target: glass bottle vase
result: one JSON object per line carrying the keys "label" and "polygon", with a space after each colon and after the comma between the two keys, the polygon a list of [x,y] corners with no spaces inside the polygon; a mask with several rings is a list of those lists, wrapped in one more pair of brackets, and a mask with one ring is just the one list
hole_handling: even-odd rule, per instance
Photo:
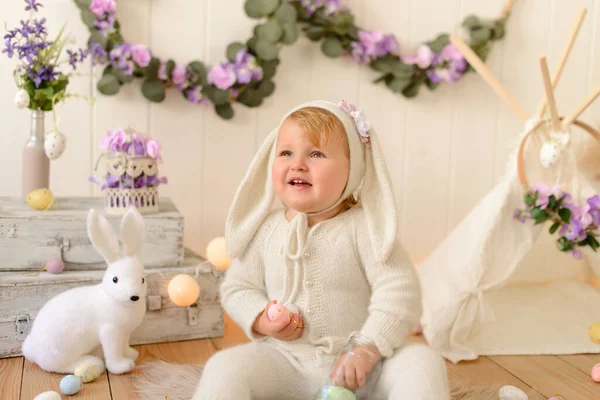
{"label": "glass bottle vase", "polygon": [[23,149],[22,166],[22,182],[21,189],[22,197],[25,201],[29,193],[33,190],[43,188],[49,188],[50,161],[45,152],[44,146],[45,134],[45,115],[43,111],[37,110],[31,110],[30,135]]}

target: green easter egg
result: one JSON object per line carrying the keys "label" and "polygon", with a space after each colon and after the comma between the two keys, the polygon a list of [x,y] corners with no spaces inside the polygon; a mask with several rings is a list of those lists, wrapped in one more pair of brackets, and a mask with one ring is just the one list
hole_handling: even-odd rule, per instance
{"label": "green easter egg", "polygon": [[322,391],[321,400],[356,400],[355,394],[351,391],[343,387],[328,385]]}

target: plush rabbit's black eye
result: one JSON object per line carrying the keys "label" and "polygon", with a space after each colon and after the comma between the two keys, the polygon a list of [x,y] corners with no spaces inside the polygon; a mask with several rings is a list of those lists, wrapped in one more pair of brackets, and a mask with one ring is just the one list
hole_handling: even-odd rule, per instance
{"label": "plush rabbit's black eye", "polygon": [[113,277],[113,282],[116,284],[118,282],[118,278],[117,277]]}
{"label": "plush rabbit's black eye", "polygon": [[142,284],[145,283],[145,279],[143,277],[142,280]]}

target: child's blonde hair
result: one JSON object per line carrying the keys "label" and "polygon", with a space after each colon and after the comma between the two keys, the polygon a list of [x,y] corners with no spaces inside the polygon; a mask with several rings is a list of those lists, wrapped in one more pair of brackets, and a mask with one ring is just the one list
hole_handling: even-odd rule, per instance
{"label": "child's blonde hair", "polygon": [[[305,135],[314,146],[322,148],[330,144],[337,146],[343,147],[346,157],[350,158],[350,152],[347,134],[341,121],[331,112],[325,109],[318,107],[305,107],[291,113],[286,119],[294,120],[302,129]],[[345,208],[349,209],[355,206],[360,202],[353,194],[344,200]]]}

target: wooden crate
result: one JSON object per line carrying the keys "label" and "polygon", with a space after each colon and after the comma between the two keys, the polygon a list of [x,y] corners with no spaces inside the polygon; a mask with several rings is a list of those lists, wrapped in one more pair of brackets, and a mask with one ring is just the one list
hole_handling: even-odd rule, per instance
{"label": "wooden crate", "polygon": [[[142,323],[132,335],[131,344],[138,344],[166,342],[223,336],[224,328],[223,311],[220,304],[218,292],[223,273],[216,270],[202,259],[186,250],[183,265],[176,267],[146,268],[148,291],[146,300],[148,309]],[[37,276],[28,276],[21,272],[0,271],[0,358],[12,357],[21,355],[21,346],[39,310],[49,299],[62,292],[78,286],[96,284],[101,281],[104,273],[105,265],[96,265],[88,271],[67,271],[54,275],[43,271]],[[195,276],[198,270],[197,280],[200,286],[200,296],[196,303],[189,307],[179,307],[171,302],[167,292],[167,287],[171,278],[178,274],[183,273]]]}
{"label": "wooden crate", "polygon": [[[41,270],[50,258],[62,258],[66,264],[66,270],[80,270],[103,269],[102,258],[92,246],[87,236],[86,220],[89,209],[94,208],[107,218],[117,233],[122,216],[106,215],[104,208],[104,200],[100,197],[86,197],[58,198],[56,203],[49,211],[36,211],[20,198],[0,197],[0,271]],[[183,264],[184,250],[183,246],[184,218],[169,198],[161,198],[159,213],[143,215],[146,225],[146,240],[139,257],[146,268],[178,266]]]}

